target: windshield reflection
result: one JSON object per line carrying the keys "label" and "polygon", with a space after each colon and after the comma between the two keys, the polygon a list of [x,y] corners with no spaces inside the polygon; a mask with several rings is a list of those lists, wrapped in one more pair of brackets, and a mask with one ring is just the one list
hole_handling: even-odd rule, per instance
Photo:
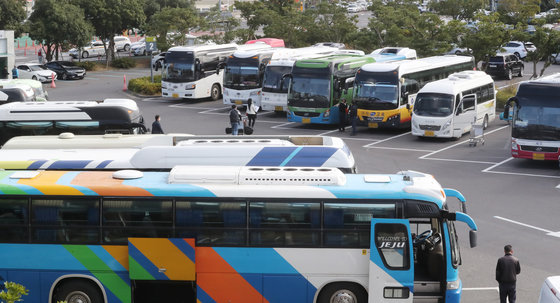
{"label": "windshield reflection", "polygon": [[449,94],[427,93],[418,94],[416,100],[414,104],[414,114],[421,116],[432,117],[443,117],[451,115],[453,112],[453,104],[454,96]]}
{"label": "windshield reflection", "polygon": [[259,75],[259,71],[257,66],[234,66],[228,65],[226,69],[224,80],[224,87],[230,88],[247,89],[252,89],[260,87]]}
{"label": "windshield reflection", "polygon": [[268,66],[264,74],[263,87],[263,92],[275,92],[279,93],[280,92],[287,93],[289,84],[289,78],[285,78],[282,89],[280,89],[282,85],[281,84],[282,80],[281,79],[284,74],[290,73],[292,68],[289,66]]}
{"label": "windshield reflection", "polygon": [[366,109],[388,109],[397,108],[398,104],[398,86],[393,84],[385,83],[375,83],[367,81],[359,81],[355,87],[355,95],[354,99],[358,102],[358,107]]}
{"label": "windshield reflection", "polygon": [[560,140],[560,107],[529,106],[525,105],[517,109],[514,116],[513,125],[512,136],[516,138],[524,139],[556,141]]}
{"label": "windshield reflection", "polygon": [[328,78],[318,78],[316,74],[311,77],[309,75],[294,75],[291,84],[288,95],[288,101],[290,106],[321,108],[329,108],[330,82]]}
{"label": "windshield reflection", "polygon": [[172,82],[186,82],[195,81],[195,70],[194,57],[191,52],[170,52],[166,54],[164,67],[163,70],[162,80]]}

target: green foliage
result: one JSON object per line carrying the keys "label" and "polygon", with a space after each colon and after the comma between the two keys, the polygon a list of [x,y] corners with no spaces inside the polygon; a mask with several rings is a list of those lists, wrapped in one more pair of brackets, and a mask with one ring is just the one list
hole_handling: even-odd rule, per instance
{"label": "green foliage", "polygon": [[139,78],[131,79],[128,84],[128,89],[133,92],[145,95],[156,95],[161,94],[161,77],[162,76],[158,75],[154,77],[154,83],[152,83],[150,77],[143,77]]}
{"label": "green foliage", "polygon": [[500,111],[503,111],[503,109],[508,99],[516,95],[518,86],[516,85],[511,85],[504,88],[500,89],[496,95],[496,109]]}
{"label": "green foliage", "polygon": [[5,30],[12,30],[16,31],[16,38],[21,32],[21,24],[25,18],[26,14],[24,10],[24,3],[20,0],[2,0],[0,3],[0,29]]}
{"label": "green foliage", "polygon": [[20,301],[24,301],[21,299],[22,295],[26,295],[28,294],[28,290],[22,285],[12,282],[10,282],[6,281],[5,283],[4,281],[4,286],[5,290],[1,291],[0,294],[0,300],[4,301],[6,303],[12,303]]}
{"label": "green foliage", "polygon": [[540,0],[500,0],[498,3],[498,11],[501,21],[506,24],[512,24],[516,25],[521,23],[526,25],[529,19],[533,17],[534,15],[540,11]]}
{"label": "green foliage", "polygon": [[136,62],[134,59],[127,57],[123,57],[121,58],[116,59],[112,61],[111,62],[111,66],[115,68],[121,68],[125,69],[132,68],[136,66]]}
{"label": "green foliage", "polygon": [[487,1],[481,0],[442,0],[440,1],[434,1],[430,2],[430,7],[438,13],[442,15],[449,16],[456,20],[472,20],[478,10],[486,8]]}
{"label": "green foliage", "polygon": [[35,40],[43,41],[46,48],[46,59],[51,60],[53,56],[51,51],[51,47],[58,47],[69,43],[73,45],[83,45],[90,41],[93,34],[93,27],[85,19],[83,11],[77,6],[72,4],[67,0],[41,0],[35,2],[34,9],[27,23],[28,23],[30,37]]}
{"label": "green foliage", "polygon": [[[545,29],[541,27],[537,27],[535,34],[531,36],[531,40],[536,46],[537,50],[533,52],[528,52],[527,56],[525,60],[533,63],[533,72],[531,78],[536,78],[542,76],[544,72],[552,63],[549,59],[553,53],[558,53],[560,50],[560,32],[553,30]],[[537,63],[540,61],[544,61],[543,67],[539,73],[537,73]]]}
{"label": "green foliage", "polygon": [[98,64],[93,61],[75,61],[74,63],[78,66],[82,67],[83,68],[87,70],[85,71],[91,71],[95,70]]}
{"label": "green foliage", "polygon": [[[157,41],[158,49],[162,50],[166,50],[172,45],[184,45],[186,41],[185,35],[193,28],[201,23],[201,19],[194,10],[194,8],[166,7],[152,16],[147,26],[149,35],[157,36]],[[168,37],[168,33],[173,32],[175,33]]]}
{"label": "green foliage", "polygon": [[475,17],[478,22],[475,27],[468,28],[464,25],[456,23],[453,25],[458,28],[457,32],[463,32],[459,44],[459,46],[472,49],[476,65],[481,61],[486,60],[488,56],[493,56],[499,51],[501,46],[511,38],[510,33],[505,29],[505,25],[499,21],[499,16],[497,13],[487,16],[481,13]]}

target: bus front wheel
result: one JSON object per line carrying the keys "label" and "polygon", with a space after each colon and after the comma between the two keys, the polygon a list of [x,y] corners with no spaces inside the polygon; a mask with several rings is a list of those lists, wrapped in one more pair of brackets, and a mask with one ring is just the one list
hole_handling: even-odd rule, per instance
{"label": "bus front wheel", "polygon": [[367,293],[361,285],[353,283],[333,283],[324,287],[320,294],[319,294],[317,302],[320,303],[363,303],[367,302]]}
{"label": "bus front wheel", "polygon": [[62,301],[69,303],[103,303],[103,298],[99,290],[96,286],[90,282],[83,280],[71,280],[73,281],[64,282],[54,296],[53,302],[57,302]]}
{"label": "bus front wheel", "polygon": [[214,84],[211,89],[211,99],[214,101],[218,100],[221,94],[220,87],[218,84]]}

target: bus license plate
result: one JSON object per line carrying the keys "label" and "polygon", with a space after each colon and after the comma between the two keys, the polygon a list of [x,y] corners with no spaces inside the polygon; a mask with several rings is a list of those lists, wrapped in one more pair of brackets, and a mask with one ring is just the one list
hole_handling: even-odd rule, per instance
{"label": "bus license plate", "polygon": [[543,153],[533,153],[533,160],[544,160],[545,158],[545,154]]}
{"label": "bus license plate", "polygon": [[425,131],[424,135],[428,137],[433,137],[435,135],[434,132],[435,131]]}
{"label": "bus license plate", "polygon": [[174,98],[179,98],[179,94],[177,93],[173,93],[172,96]]}
{"label": "bus license plate", "polygon": [[243,104],[242,100],[235,100],[235,104],[238,105],[242,105]]}
{"label": "bus license plate", "polygon": [[369,122],[368,125],[369,128],[378,128],[378,123],[375,123]]}
{"label": "bus license plate", "polygon": [[283,107],[281,106],[275,106],[275,111],[283,111]]}
{"label": "bus license plate", "polygon": [[302,123],[307,123],[307,124],[311,123],[310,118],[302,118]]}

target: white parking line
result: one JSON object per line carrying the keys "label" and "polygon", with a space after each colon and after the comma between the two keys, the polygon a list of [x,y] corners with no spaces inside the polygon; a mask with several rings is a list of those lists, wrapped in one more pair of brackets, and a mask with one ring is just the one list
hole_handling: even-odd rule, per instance
{"label": "white parking line", "polygon": [[472,290],[476,291],[485,290],[491,290],[500,292],[499,291],[499,287],[475,287],[473,288],[462,288],[462,290],[470,291]]}
{"label": "white parking line", "polygon": [[429,150],[421,150],[417,149],[399,148],[388,147],[378,146],[369,146],[368,149],[379,149],[396,150],[406,151],[419,152],[432,152]]}
{"label": "white parking line", "polygon": [[337,132],[339,130],[333,130],[325,132],[319,134],[319,136],[324,136],[331,133]]}
{"label": "white parking line", "polygon": [[396,136],[394,136],[381,140],[363,146],[364,148],[368,148],[373,145],[384,142],[401,137],[412,133],[410,131]]}
{"label": "white parking line", "polygon": [[271,128],[280,129],[291,129],[289,128],[285,128],[284,126],[290,125],[296,123],[294,122],[284,122],[286,123],[282,123],[282,124],[271,127]]}
{"label": "white parking line", "polygon": [[222,115],[229,115],[229,113],[215,113],[213,112],[218,110],[222,111],[224,109],[222,108],[215,108],[213,109],[209,109],[198,112],[200,114],[205,114]]}
{"label": "white parking line", "polygon": [[[169,105],[169,107],[182,108],[190,109],[201,110],[212,110],[217,108],[201,107],[193,106],[189,104],[172,104],[174,105]],[[225,108],[219,108],[223,110]]]}
{"label": "white parking line", "polygon": [[495,162],[480,161],[468,160],[453,159],[437,158],[421,158],[424,160],[432,160],[439,161],[456,162],[467,163],[486,164],[495,164]]}
{"label": "white parking line", "polygon": [[527,227],[544,232],[549,236],[558,237],[560,238],[560,232],[553,232],[549,230],[538,227],[524,223],[509,219],[498,216],[494,216],[494,218],[512,223],[523,226]]}

